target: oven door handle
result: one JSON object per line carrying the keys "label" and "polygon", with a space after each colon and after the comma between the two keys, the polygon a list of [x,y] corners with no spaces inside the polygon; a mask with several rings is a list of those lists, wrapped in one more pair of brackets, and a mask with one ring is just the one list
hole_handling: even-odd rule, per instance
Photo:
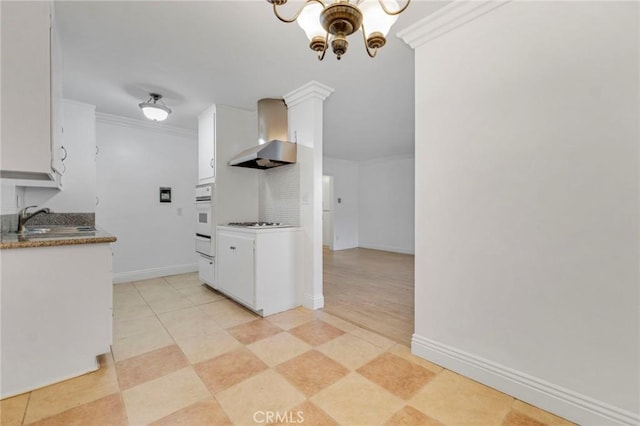
{"label": "oven door handle", "polygon": [[215,258],[215,256],[208,253],[203,252],[199,251],[196,251],[197,254],[203,257],[209,259],[207,260],[213,261]]}
{"label": "oven door handle", "polygon": [[199,255],[204,258],[210,261],[214,261],[215,260],[215,256],[208,255],[200,252],[198,252]]}
{"label": "oven door handle", "polygon": [[198,240],[211,240],[211,236],[206,235],[198,233],[196,233],[196,235],[195,239]]}
{"label": "oven door handle", "polygon": [[198,254],[206,256],[213,257],[215,253],[215,249],[212,245],[212,241],[211,237],[203,236],[196,233],[195,242],[195,250]]}

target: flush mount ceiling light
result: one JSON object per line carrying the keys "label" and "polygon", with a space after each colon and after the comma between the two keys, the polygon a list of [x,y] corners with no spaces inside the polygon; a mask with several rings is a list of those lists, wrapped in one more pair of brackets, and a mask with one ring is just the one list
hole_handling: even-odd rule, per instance
{"label": "flush mount ceiling light", "polygon": [[[165,120],[172,111],[161,101],[162,95],[154,93],[150,93],[148,98],[146,102],[140,103],[139,106],[142,110],[146,118],[155,121],[161,121]],[[158,103],[159,100],[162,103]]]}
{"label": "flush mount ceiling light", "polygon": [[[278,12],[277,7],[286,4],[288,0],[266,0],[273,5],[273,11],[277,18],[286,23],[298,22],[310,41],[309,47],[318,53],[318,60],[323,60],[330,43],[338,60],[345,54],[349,44],[346,37],[359,30],[362,32],[365,48],[370,57],[375,57],[379,48],[383,47],[386,42],[386,36],[397,17],[401,13],[409,6],[410,0],[400,9],[396,0],[306,0],[304,4],[292,18],[284,18]],[[393,10],[389,9],[385,3],[391,5]]]}

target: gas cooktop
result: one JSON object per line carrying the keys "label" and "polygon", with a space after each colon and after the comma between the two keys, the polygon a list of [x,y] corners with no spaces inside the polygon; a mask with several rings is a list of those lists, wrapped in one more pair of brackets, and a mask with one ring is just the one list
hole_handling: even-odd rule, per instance
{"label": "gas cooktop", "polygon": [[230,226],[250,228],[281,228],[292,227],[289,225],[277,222],[232,222],[227,224]]}

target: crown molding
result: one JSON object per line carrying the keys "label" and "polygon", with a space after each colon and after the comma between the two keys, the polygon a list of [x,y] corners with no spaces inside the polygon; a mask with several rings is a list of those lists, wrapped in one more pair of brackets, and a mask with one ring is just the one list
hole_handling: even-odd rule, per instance
{"label": "crown molding", "polygon": [[310,81],[310,82],[295,90],[283,96],[283,97],[288,108],[290,108],[309,99],[317,99],[323,101],[332,93],[334,92],[334,89],[316,81]]}
{"label": "crown molding", "polygon": [[74,105],[87,108],[87,109],[91,109],[95,110],[96,106],[92,104],[87,103],[74,100],[73,99],[63,98],[63,103],[66,104]]}
{"label": "crown molding", "polygon": [[397,36],[414,49],[464,25],[510,2],[510,0],[456,0],[446,6],[403,30],[397,33]]}
{"label": "crown molding", "polygon": [[143,121],[110,114],[98,112],[96,112],[96,122],[104,124],[114,125],[122,127],[141,129],[153,131],[164,134],[172,134],[177,136],[193,138],[191,137],[197,137],[197,132],[193,130],[169,126],[148,121]]}

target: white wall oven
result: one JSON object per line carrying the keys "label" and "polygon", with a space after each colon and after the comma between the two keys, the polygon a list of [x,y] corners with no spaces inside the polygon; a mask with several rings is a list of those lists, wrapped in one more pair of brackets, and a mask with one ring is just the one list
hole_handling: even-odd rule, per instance
{"label": "white wall oven", "polygon": [[215,272],[215,229],[214,186],[210,183],[196,186],[196,224],[195,249],[198,255],[199,269],[199,277],[201,281],[211,286],[214,286]]}
{"label": "white wall oven", "polygon": [[211,238],[213,231],[213,186],[209,184],[205,185],[197,185],[196,190],[196,236],[207,238]]}

